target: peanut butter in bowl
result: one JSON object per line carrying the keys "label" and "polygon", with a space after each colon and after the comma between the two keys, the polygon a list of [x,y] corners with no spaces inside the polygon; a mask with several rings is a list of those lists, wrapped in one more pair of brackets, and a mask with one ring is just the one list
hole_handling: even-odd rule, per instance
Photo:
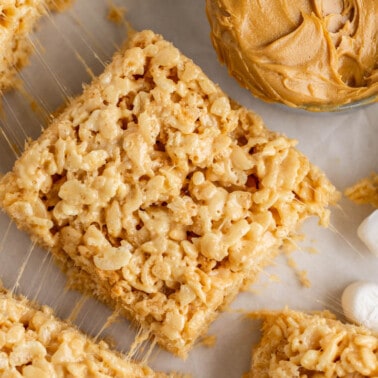
{"label": "peanut butter in bowl", "polygon": [[360,105],[377,101],[378,95],[378,1],[374,0],[213,0],[207,0],[207,13],[211,28],[211,38],[220,61],[226,64],[231,75],[237,79],[240,84],[248,89],[256,96],[268,102],[278,102],[294,107],[315,111],[325,111],[349,108],[353,104]]}

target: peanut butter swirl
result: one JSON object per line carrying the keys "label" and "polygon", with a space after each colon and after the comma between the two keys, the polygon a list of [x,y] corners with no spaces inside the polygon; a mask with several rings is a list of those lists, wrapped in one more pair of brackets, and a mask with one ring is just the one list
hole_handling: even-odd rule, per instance
{"label": "peanut butter swirl", "polygon": [[267,101],[279,102],[295,107],[302,107],[312,110],[327,110],[361,100],[373,101],[377,99],[378,89],[378,57],[377,53],[378,19],[378,1],[373,0],[207,0],[207,13],[212,29],[211,38],[220,60],[226,64],[231,75],[255,95]]}

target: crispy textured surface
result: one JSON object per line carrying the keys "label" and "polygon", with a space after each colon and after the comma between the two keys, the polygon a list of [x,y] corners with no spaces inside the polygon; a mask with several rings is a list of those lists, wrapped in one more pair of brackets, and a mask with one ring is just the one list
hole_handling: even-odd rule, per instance
{"label": "crispy textured surface", "polygon": [[281,312],[262,313],[261,316],[264,320],[263,327],[263,336],[257,347],[253,350],[251,371],[248,376],[252,378],[279,377],[283,378],[302,377],[326,377],[330,378],[345,377],[352,378],[374,377],[378,376],[378,338],[365,328],[343,323],[335,319],[332,313],[326,312],[311,315],[286,309]]}
{"label": "crispy textured surface", "polygon": [[84,90],[26,151],[0,183],[0,203],[21,229],[28,231],[34,240],[52,251],[66,270],[74,287],[90,292],[113,307],[120,308],[130,318],[152,333],[161,345],[180,356],[185,356],[197,337],[201,335],[220,310],[239,292],[243,285],[254,280],[259,272],[277,253],[285,238],[289,238],[304,218],[316,214],[327,224],[328,214],[327,205],[335,199],[335,190],[321,171],[309,163],[308,159],[294,148],[295,142],[267,130],[259,117],[234,103],[187,58],[169,43],[149,30],[135,35],[128,49],[117,54],[103,74]]}
{"label": "crispy textured surface", "polygon": [[2,378],[19,377],[36,377],[40,378],[63,377],[155,377],[166,377],[161,373],[155,373],[149,368],[126,359],[126,357],[109,349],[108,345],[104,342],[95,343],[71,325],[54,317],[51,309],[45,306],[40,308],[29,302],[24,298],[16,298],[0,288],[0,374]]}
{"label": "crispy textured surface", "polygon": [[378,209],[378,174],[374,173],[368,177],[364,178],[359,181],[354,185],[350,187],[345,190],[345,195],[351,200],[358,204],[369,204]]}
{"label": "crispy textured surface", "polygon": [[46,12],[46,9],[58,10],[62,9],[69,4],[72,0],[2,0],[0,3],[0,91],[5,90],[15,85],[15,76],[18,70],[26,65],[31,49],[28,39],[28,35],[35,25],[37,20]]}

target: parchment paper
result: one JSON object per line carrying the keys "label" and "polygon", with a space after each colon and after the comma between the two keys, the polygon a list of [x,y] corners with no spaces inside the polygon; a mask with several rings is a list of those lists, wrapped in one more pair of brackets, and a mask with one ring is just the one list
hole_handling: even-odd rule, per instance
{"label": "parchment paper", "polygon": [[[373,210],[367,206],[358,206],[343,198],[339,207],[333,209],[332,224],[329,229],[321,229],[314,218],[303,226],[306,239],[292,256],[298,264],[298,269],[307,271],[313,287],[307,288],[301,286],[293,270],[289,268],[284,257],[280,257],[275,264],[264,272],[252,291],[239,295],[229,310],[221,315],[211,326],[209,334],[216,335],[215,347],[197,346],[185,362],[157,348],[149,360],[150,366],[163,371],[177,370],[192,373],[194,377],[238,378],[249,369],[251,347],[258,341],[260,324],[245,317],[246,312],[265,308],[279,309],[287,305],[294,309],[309,310],[327,308],[341,315],[340,296],[344,287],[354,280],[368,280],[378,282],[378,259],[368,252],[356,235],[357,225]],[[299,141],[298,148],[308,156],[311,161],[322,168],[340,191],[378,168],[378,104],[347,112],[330,114],[315,114],[261,102],[237,84],[218,61],[209,38],[209,28],[204,9],[204,0],[153,0],[125,1],[119,0],[114,3],[127,8],[127,18],[137,30],[150,29],[160,33],[199,65],[211,79],[235,100],[260,114],[270,129],[282,132]],[[125,27],[110,23],[106,18],[109,3],[105,0],[76,0],[74,7],[66,12],[44,19],[32,39],[39,52],[34,54],[28,67],[22,71],[21,78],[29,95],[23,95],[19,90],[8,93],[3,104],[4,114],[0,124],[3,131],[0,135],[0,174],[12,168],[16,155],[23,147],[26,137],[37,138],[48,119],[47,114],[61,106],[66,97],[80,93],[82,84],[91,80],[82,59],[95,75],[101,72],[105,63],[126,38]],[[16,230],[5,214],[0,214],[0,276],[5,286],[11,289],[15,284],[24,263],[25,267],[16,291],[40,302],[52,306],[60,317],[67,318],[80,298],[81,294],[64,291],[65,277],[55,266],[46,252],[34,247],[25,234]],[[111,312],[93,299],[85,302],[75,322],[83,330],[93,335],[97,334]],[[121,320],[104,331],[100,336],[111,338],[118,350],[127,352],[137,332],[126,320]],[[39,105],[32,110],[29,103],[32,98]]]}

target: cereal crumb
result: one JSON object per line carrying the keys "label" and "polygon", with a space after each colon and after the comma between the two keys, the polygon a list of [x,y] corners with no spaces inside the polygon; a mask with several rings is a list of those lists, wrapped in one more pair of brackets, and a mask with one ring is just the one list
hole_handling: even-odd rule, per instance
{"label": "cereal crumb", "polygon": [[298,277],[300,282],[304,287],[309,288],[312,286],[311,283],[311,282],[308,277],[308,272],[306,270],[302,270],[297,272],[297,277]]}
{"label": "cereal crumb", "polygon": [[364,178],[360,180],[352,186],[347,188],[344,193],[349,199],[357,204],[369,204],[378,209],[378,173],[373,172],[369,177]]}
{"label": "cereal crumb", "polygon": [[206,336],[202,338],[200,344],[204,346],[210,348],[215,346],[217,339],[216,335],[206,335]]}
{"label": "cereal crumb", "polygon": [[269,281],[272,282],[277,282],[277,283],[281,282],[281,278],[278,275],[272,274],[269,277]]}
{"label": "cereal crumb", "polygon": [[121,6],[118,6],[112,3],[111,3],[109,7],[107,18],[112,22],[116,24],[120,24],[123,23],[124,19],[124,16],[126,12],[126,8]]}
{"label": "cereal crumb", "polygon": [[309,247],[305,247],[304,250],[305,251],[310,254],[317,254],[319,253],[318,249],[315,248],[315,247],[307,246]]}

